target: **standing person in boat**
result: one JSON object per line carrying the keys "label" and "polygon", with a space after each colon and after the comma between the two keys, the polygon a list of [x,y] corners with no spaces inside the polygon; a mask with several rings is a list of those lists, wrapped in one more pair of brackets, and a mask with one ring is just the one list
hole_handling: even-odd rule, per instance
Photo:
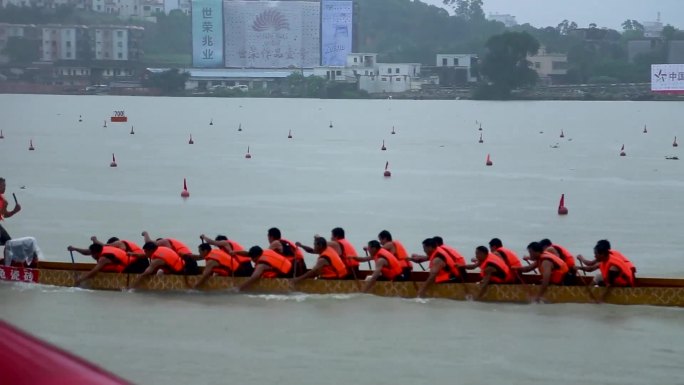
{"label": "standing person in boat", "polygon": [[176,252],[183,260],[184,264],[184,273],[190,275],[195,275],[200,273],[200,270],[190,248],[182,242],[173,238],[158,238],[155,240],[152,239],[147,231],[143,231],[142,234],[145,243],[153,242],[158,246],[169,248]]}
{"label": "standing person in boat", "polygon": [[287,257],[290,262],[291,262],[293,271],[292,272],[291,277],[295,277],[305,273],[307,268],[303,257],[303,253],[297,247],[294,243],[282,238],[281,232],[278,228],[274,227],[268,230],[267,237],[269,244],[269,248],[283,256]]}
{"label": "standing person in boat", "polygon": [[355,258],[359,255],[354,247],[346,238],[344,229],[340,227],[337,227],[331,230],[331,240],[330,244],[334,249],[334,244],[337,244],[340,250],[340,254],[349,272],[355,277],[359,277],[359,261]]}
{"label": "standing person in boat", "polygon": [[87,248],[87,253],[81,252],[85,250],[71,246],[67,247],[69,251],[76,251],[82,254],[92,256],[97,262],[95,266],[89,272],[85,273],[75,280],[74,286],[78,286],[83,282],[92,278],[100,272],[121,273],[138,273],[144,271],[144,269],[136,271],[129,271],[129,267],[132,267],[132,264],[137,258],[130,256],[121,248],[93,243]]}
{"label": "standing person in boat", "polygon": [[402,270],[403,280],[410,280],[413,267],[409,259],[409,255],[402,243],[398,240],[394,240],[390,232],[385,229],[378,234],[378,240],[383,248],[391,252],[399,261]]}
{"label": "standing person in boat", "polygon": [[365,293],[371,290],[377,281],[405,281],[406,279],[400,261],[388,250],[382,247],[380,242],[374,240],[369,242],[367,246],[363,248],[369,252],[369,257],[356,257],[361,262],[365,262],[371,260],[375,261],[375,269],[362,290]]}
{"label": "standing person in boat", "polygon": [[591,272],[600,269],[602,280],[595,278],[596,283],[606,286],[606,289],[600,297],[601,302],[605,301],[613,287],[635,287],[634,265],[623,254],[616,250],[612,250],[609,240],[599,240],[594,248],[594,252],[596,263],[590,266],[581,266],[576,269]]}
{"label": "standing person in boat", "polygon": [[[229,254],[236,251],[244,251],[244,248],[240,244],[233,240],[228,239],[225,235],[217,235],[215,239],[212,239],[204,234],[200,235],[200,237],[204,242],[216,247]],[[248,256],[236,255],[240,265],[234,272],[234,277],[248,277],[252,275],[254,269],[251,260]]]}
{"label": "standing person in boat", "polygon": [[542,278],[541,286],[537,294],[533,299],[534,302],[538,302],[543,299],[544,294],[550,284],[557,285],[562,285],[569,270],[568,266],[559,256],[548,251],[538,242],[533,242],[526,246],[532,263],[530,265],[523,267],[511,268],[515,271],[528,272],[538,268]]}
{"label": "standing person in boat", "polygon": [[489,244],[491,252],[500,257],[506,262],[509,267],[514,268],[521,267],[522,265],[520,260],[515,252],[507,248],[503,247],[502,241],[498,238],[494,238],[490,240]]}
{"label": "standing person in boat", "polygon": [[228,253],[221,248],[213,249],[211,243],[203,243],[198,246],[198,255],[193,257],[197,260],[205,260],[205,266],[201,276],[192,287],[192,289],[196,289],[202,285],[213,275],[227,277],[234,276],[241,265],[237,255]]}
{"label": "standing person in boat", "polygon": [[[601,240],[597,242],[597,245],[601,244],[601,248],[608,247],[616,258],[624,260],[629,266],[635,276],[637,270],[635,266],[621,253],[617,251],[612,250],[610,242],[607,240]],[[597,259],[591,260],[585,259],[581,254],[576,257],[579,261],[588,267],[591,267],[599,264],[600,263]]]}
{"label": "standing person in boat", "polygon": [[145,277],[156,273],[159,271],[170,274],[184,274],[185,267],[185,260],[172,249],[164,246],[159,246],[154,242],[150,241],[145,243],[143,246],[144,256],[148,258],[151,261],[149,267],[144,272],[139,275],[135,281],[131,284],[129,288],[136,288]]}
{"label": "standing person in boat", "polygon": [[233,254],[247,255],[251,258],[255,265],[254,271],[251,277],[234,290],[241,291],[246,289],[262,278],[292,278],[292,264],[288,258],[270,249],[263,250],[260,246],[252,246],[248,252],[242,251],[234,252]]}
{"label": "standing person in boat", "polygon": [[[421,284],[417,294],[418,297],[424,297],[427,289],[434,283],[444,283],[462,281],[462,277],[455,259],[439,244],[435,238],[427,238],[422,243],[423,249],[428,257],[430,269],[428,278]],[[417,262],[414,258],[418,255],[411,256],[412,261]],[[421,257],[421,262],[423,261]]]}
{"label": "standing person in boat", "polygon": [[515,282],[514,276],[512,270],[499,254],[491,253],[487,247],[483,246],[478,246],[475,251],[475,263],[464,267],[468,270],[477,269],[479,266],[481,279],[479,283],[480,289],[474,298],[476,300],[481,299],[485,294],[488,288],[491,283],[500,284],[507,284]]}
{"label": "standing person in boat", "polygon": [[4,198],[4,194],[6,190],[6,182],[4,178],[0,177],[0,246],[4,246],[7,241],[11,240],[11,237],[2,225],[2,221],[6,218],[12,217],[21,211],[21,205],[15,201],[15,206],[12,210],[8,210],[9,205],[8,201]]}
{"label": "standing person in boat", "polygon": [[299,242],[296,242],[296,246],[301,248],[307,252],[313,254],[318,254],[319,256],[315,265],[306,273],[293,279],[293,285],[307,278],[334,279],[347,279],[349,274],[343,261],[339,254],[334,248],[330,247],[327,241],[322,237],[318,236],[314,238],[314,247],[303,245]]}
{"label": "standing person in boat", "polygon": [[575,259],[572,254],[565,247],[555,244],[548,239],[543,239],[539,242],[545,251],[555,255],[559,257],[567,264],[568,268],[568,272],[564,278],[563,283],[566,285],[574,285],[576,282],[576,276]]}

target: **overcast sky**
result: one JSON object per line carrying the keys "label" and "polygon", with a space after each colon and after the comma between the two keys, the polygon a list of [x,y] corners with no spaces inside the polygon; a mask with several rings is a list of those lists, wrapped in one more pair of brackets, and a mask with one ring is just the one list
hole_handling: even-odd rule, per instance
{"label": "overcast sky", "polygon": [[[627,19],[634,19],[640,21],[656,21],[658,11],[660,11],[663,24],[670,24],[680,29],[684,29],[684,0],[483,0],[485,13],[498,13],[515,15],[519,24],[529,23],[536,27],[555,26],[564,19],[577,22],[580,27],[586,27],[593,22],[602,27],[621,29],[620,24]],[[421,0],[424,2],[435,5],[443,5],[442,0]]]}

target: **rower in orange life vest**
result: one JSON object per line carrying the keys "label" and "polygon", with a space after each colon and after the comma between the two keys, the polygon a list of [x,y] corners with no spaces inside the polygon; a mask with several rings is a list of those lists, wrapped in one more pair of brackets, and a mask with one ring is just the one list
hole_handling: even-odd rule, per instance
{"label": "rower in orange life vest", "polygon": [[[430,263],[429,277],[422,283],[417,294],[418,297],[424,297],[427,289],[434,283],[458,282],[462,281],[462,277],[455,260],[447,251],[444,247],[439,246],[435,238],[427,238],[422,243],[423,249],[427,256]],[[417,262],[416,257],[421,257],[414,254],[411,258],[412,261]],[[422,258],[418,258],[422,262]]]}
{"label": "rower in orange life vest", "polygon": [[567,264],[558,256],[545,250],[539,242],[533,242],[526,246],[532,263],[530,265],[512,269],[522,272],[528,272],[538,268],[542,279],[541,286],[538,293],[532,300],[535,302],[542,300],[547,289],[550,284],[557,285],[562,285],[569,270]]}
{"label": "rower in orange life vest", "polygon": [[154,242],[146,242],[143,246],[144,256],[150,259],[150,266],[131,284],[129,288],[136,288],[143,279],[148,276],[160,272],[175,274],[184,274],[185,263],[182,257],[176,253],[173,249],[163,246],[159,246]]}
{"label": "rower in orange life vest", "polygon": [[623,254],[616,250],[611,249],[610,241],[604,240],[599,240],[594,248],[594,253],[597,263],[591,266],[585,266],[577,267],[577,270],[589,271],[590,272],[600,268],[602,280],[594,279],[597,283],[606,287],[606,289],[600,297],[601,302],[605,301],[613,287],[635,287],[634,266]]}
{"label": "rower in orange life vest", "polygon": [[[90,238],[93,243],[89,248],[81,248],[70,245],[66,248],[70,252],[77,252],[82,255],[90,256],[99,264],[104,263],[102,256],[102,251],[94,254],[92,246],[97,245],[101,247],[106,247],[104,254],[109,257],[111,264],[107,264],[103,267],[96,266],[97,270],[95,272],[101,271],[106,272],[119,272],[136,274],[141,273],[149,266],[149,261],[142,254],[130,255],[125,255],[130,250],[127,250],[124,242],[130,242],[120,240],[116,237],[111,237],[106,244],[101,243],[94,235]],[[138,246],[131,242],[131,250],[143,252]],[[122,251],[125,256],[125,263],[120,263],[122,259],[117,257],[122,255],[117,251]],[[108,253],[109,248],[114,248],[114,255],[109,255],[113,253]]]}
{"label": "rower in orange life vest", "polygon": [[[134,255],[142,256],[144,253],[141,247],[134,242],[129,240],[121,240],[116,237],[109,238],[105,244],[99,241],[96,236],[92,236],[91,241],[96,244],[99,244],[103,246],[107,246],[116,247]],[[143,256],[138,258],[134,258],[127,267],[125,273],[142,273],[149,265],[149,260]]]}
{"label": "rower in orange life vest", "polygon": [[378,239],[383,248],[391,252],[399,261],[402,271],[403,279],[408,281],[411,277],[411,274],[413,267],[409,259],[409,255],[402,243],[397,240],[393,240],[391,233],[386,230],[382,230],[378,235]]}
{"label": "rower in orange life vest", "polygon": [[[117,247],[108,246],[104,246],[94,243],[89,246],[87,255],[91,255],[98,263],[89,272],[85,273],[75,280],[74,286],[78,286],[83,282],[92,278],[101,271],[103,272],[120,273],[125,272],[127,268],[136,258],[131,257],[123,250]],[[69,245],[69,251],[80,251],[84,249],[75,248]]]}
{"label": "rower in orange life vest", "polygon": [[353,277],[359,277],[359,261],[355,258],[359,256],[354,247],[345,237],[345,233],[344,229],[340,227],[337,227],[331,230],[331,236],[329,246],[335,248],[335,245],[339,246],[340,254],[348,270]]}
{"label": "rower in orange life vest", "polygon": [[398,259],[390,252],[381,246],[380,242],[373,240],[367,243],[369,244],[363,249],[369,251],[369,257],[357,257],[357,261],[364,262],[374,260],[375,264],[375,269],[372,275],[367,280],[362,292],[366,293],[374,286],[376,281],[405,281],[406,277],[404,276],[402,267]]}
{"label": "rower in orange life vest", "polygon": [[205,283],[212,275],[216,276],[231,277],[240,268],[240,263],[237,257],[227,253],[222,248],[213,249],[209,243],[203,243],[198,246],[198,255],[193,257],[197,260],[205,260],[205,266],[202,274],[192,287],[192,289],[196,289]]}
{"label": "rower in orange life vest", "polygon": [[514,268],[522,266],[521,262],[516,253],[511,250],[507,248],[503,247],[502,241],[498,238],[492,238],[489,243],[490,249],[494,254],[499,256],[506,262],[509,267]]}
{"label": "rower in orange life vest", "polygon": [[292,264],[293,271],[292,272],[291,277],[295,277],[305,273],[307,268],[303,257],[303,253],[297,247],[294,243],[282,238],[281,231],[277,228],[273,227],[268,230],[267,236],[269,243],[269,249],[270,249],[288,258],[288,259]]}
{"label": "rower in orange life vest", "polygon": [[304,274],[294,278],[293,285],[304,279],[310,278],[331,279],[346,279],[349,275],[346,267],[338,252],[328,245],[328,243],[323,237],[314,237],[314,247],[303,245],[299,242],[295,242],[297,246],[312,254],[318,254],[319,258],[313,268]]}
{"label": "rower in orange life vest", "polygon": [[572,285],[576,283],[576,278],[575,259],[571,253],[567,249],[562,246],[553,243],[548,239],[543,239],[539,242],[544,250],[545,251],[558,256],[565,262],[568,267],[568,273],[565,275],[563,283],[566,285]]}
{"label": "rower in orange life vest", "polygon": [[292,264],[288,258],[270,249],[263,250],[260,246],[254,246],[246,252],[242,251],[234,252],[233,254],[245,255],[249,256],[255,265],[254,271],[251,277],[244,282],[239,287],[234,289],[234,291],[240,291],[244,290],[262,278],[292,278]]}
{"label": "rower in orange life vest", "polygon": [[[229,240],[225,235],[217,235],[215,239],[210,238],[204,234],[199,237],[205,242],[220,249],[229,254],[235,251],[244,251],[244,248],[240,244],[233,240]],[[254,270],[251,259],[247,256],[235,255],[241,265],[232,273],[236,277],[247,277],[251,276]]]}
{"label": "rower in orange life vest", "polygon": [[490,252],[488,248],[484,246],[478,246],[475,251],[475,258],[476,262],[473,264],[465,266],[465,269],[471,270],[479,267],[480,271],[481,281],[479,282],[480,288],[479,293],[473,298],[477,300],[481,299],[485,294],[490,283],[501,284],[506,284],[513,283],[515,280],[511,269],[505,261],[498,255]]}
{"label": "rower in orange life vest", "polygon": [[[597,259],[589,260],[585,259],[582,255],[578,255],[577,258],[581,263],[588,267],[591,267],[600,263]],[[625,261],[630,267],[634,275],[636,275],[637,269],[623,254],[619,252],[615,252],[614,254],[617,258]],[[612,251],[610,242],[607,240],[600,240],[597,244],[601,244],[608,247]]]}

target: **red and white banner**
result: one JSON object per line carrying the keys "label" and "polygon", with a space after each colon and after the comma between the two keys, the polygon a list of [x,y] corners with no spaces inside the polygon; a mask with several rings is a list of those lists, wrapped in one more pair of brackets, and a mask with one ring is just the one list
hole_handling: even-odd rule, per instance
{"label": "red and white banner", "polygon": [[37,283],[39,282],[39,270],[35,269],[24,268],[10,267],[0,266],[0,281],[32,282]]}

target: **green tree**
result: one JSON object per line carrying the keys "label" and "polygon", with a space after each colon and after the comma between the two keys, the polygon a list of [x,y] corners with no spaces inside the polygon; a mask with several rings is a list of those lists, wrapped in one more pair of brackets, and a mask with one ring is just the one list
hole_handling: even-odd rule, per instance
{"label": "green tree", "polygon": [[530,64],[527,59],[528,55],[533,55],[537,53],[540,46],[538,41],[528,33],[522,32],[508,32],[491,37],[486,44],[488,51],[484,58],[480,71],[490,83],[488,86],[491,97],[507,98],[512,90],[524,86],[535,84],[538,77],[535,71],[530,68]]}
{"label": "green tree", "polygon": [[470,20],[477,21],[481,20],[485,20],[485,15],[483,9],[483,1],[481,0],[471,0],[468,9],[469,13],[468,15]]}
{"label": "green tree", "polygon": [[8,38],[5,48],[3,49],[3,53],[9,57],[11,63],[28,63],[39,60],[40,56],[40,41],[28,39],[21,37],[13,36]]}
{"label": "green tree", "polygon": [[175,95],[182,94],[185,88],[185,84],[190,76],[188,72],[182,72],[178,69],[174,68],[160,73],[154,73],[142,82],[147,87],[157,88],[161,90],[164,95]]}

